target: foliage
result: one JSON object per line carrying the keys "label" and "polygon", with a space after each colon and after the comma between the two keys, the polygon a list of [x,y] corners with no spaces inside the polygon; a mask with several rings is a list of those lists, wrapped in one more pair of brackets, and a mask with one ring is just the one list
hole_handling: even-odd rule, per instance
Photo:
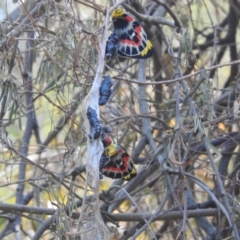
{"label": "foliage", "polygon": [[[118,5],[116,1],[93,1],[80,0],[70,1],[20,0],[15,2],[16,10],[7,13],[1,25],[0,38],[0,86],[0,140],[1,144],[0,177],[0,239],[97,239],[186,239],[204,239],[239,238],[240,233],[239,192],[240,170],[238,145],[240,141],[239,122],[239,84],[238,27],[240,7],[238,1],[175,1],[169,0],[121,1],[127,11],[140,21],[153,45],[154,56],[146,61],[116,56],[104,62],[104,52],[107,39],[111,32],[111,11]],[[100,139],[90,141],[86,110],[90,106],[105,126],[111,127],[114,142],[123,146],[132,158],[137,168],[137,176],[128,182],[106,178],[99,180],[98,165],[103,148]],[[112,93],[105,106],[98,107],[100,80],[109,75],[113,82]]]}

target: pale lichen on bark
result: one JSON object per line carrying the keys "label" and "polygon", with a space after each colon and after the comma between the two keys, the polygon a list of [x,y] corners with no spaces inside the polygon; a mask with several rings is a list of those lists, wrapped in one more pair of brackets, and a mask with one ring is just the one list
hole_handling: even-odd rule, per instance
{"label": "pale lichen on bark", "polygon": [[[85,192],[84,201],[82,207],[82,211],[80,215],[79,222],[80,229],[79,233],[83,239],[107,239],[108,231],[103,221],[100,213],[99,196],[99,160],[103,151],[103,147],[100,139],[90,140],[88,137],[87,146],[87,154],[86,177]],[[109,16],[115,7],[120,4],[124,1],[121,1],[106,11],[105,21],[104,23],[102,36],[99,42],[97,47],[98,51],[98,63],[96,73],[92,87],[84,102],[81,115],[84,119],[84,124],[87,134],[90,133],[90,127],[89,122],[86,115],[88,106],[92,107],[96,112],[99,119],[99,107],[98,103],[99,97],[99,89],[101,85],[104,67],[104,62],[105,52],[107,37],[107,27],[109,20]],[[94,194],[93,201],[91,202],[86,202],[86,199],[89,194]],[[89,191],[90,188],[93,191]]]}

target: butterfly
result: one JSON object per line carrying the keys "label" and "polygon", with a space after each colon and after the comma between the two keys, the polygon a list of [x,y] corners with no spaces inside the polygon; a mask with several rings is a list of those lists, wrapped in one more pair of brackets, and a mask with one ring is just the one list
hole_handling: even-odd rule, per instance
{"label": "butterfly", "polygon": [[124,148],[121,145],[113,143],[112,139],[109,135],[105,135],[102,139],[102,142],[104,146],[104,151],[101,156],[99,166],[100,173],[110,178],[117,179],[123,179],[127,181],[131,180],[131,179],[137,175],[137,172],[133,162],[131,158]]}
{"label": "butterfly", "polygon": [[118,45],[114,42],[117,49],[117,53],[122,56],[134,58],[139,59],[147,59],[153,55],[153,48],[152,44],[150,40],[148,40],[147,36],[144,30],[140,24],[133,16],[126,12],[126,10],[121,6],[117,7],[112,13],[112,17],[114,32],[118,37],[119,39]]}

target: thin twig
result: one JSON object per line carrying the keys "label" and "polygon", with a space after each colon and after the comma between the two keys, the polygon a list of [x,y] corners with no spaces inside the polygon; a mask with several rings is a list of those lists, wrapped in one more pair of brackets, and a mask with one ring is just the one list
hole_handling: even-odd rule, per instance
{"label": "thin twig", "polygon": [[[191,77],[199,74],[203,70],[200,70],[195,72],[191,74],[190,74],[174,79],[165,80],[160,82],[140,82],[124,78],[116,76],[111,78],[115,78],[119,80],[126,81],[138,84],[139,85],[157,85],[173,83],[179,81],[185,80]],[[235,60],[237,61],[228,62],[230,63],[218,64],[213,66],[205,69],[207,73],[209,71],[210,71],[214,69],[230,66],[237,64],[240,64],[240,60]]]}

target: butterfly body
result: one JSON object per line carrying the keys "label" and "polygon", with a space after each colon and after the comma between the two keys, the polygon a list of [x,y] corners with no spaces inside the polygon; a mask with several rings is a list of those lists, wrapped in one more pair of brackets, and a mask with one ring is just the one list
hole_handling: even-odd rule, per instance
{"label": "butterfly body", "polygon": [[127,14],[123,14],[121,17],[113,18],[113,22],[114,32],[119,36],[121,36],[123,34],[127,31],[132,30],[132,28],[131,24],[128,23],[133,23],[134,21],[135,20],[131,17],[127,17],[129,16]]}

